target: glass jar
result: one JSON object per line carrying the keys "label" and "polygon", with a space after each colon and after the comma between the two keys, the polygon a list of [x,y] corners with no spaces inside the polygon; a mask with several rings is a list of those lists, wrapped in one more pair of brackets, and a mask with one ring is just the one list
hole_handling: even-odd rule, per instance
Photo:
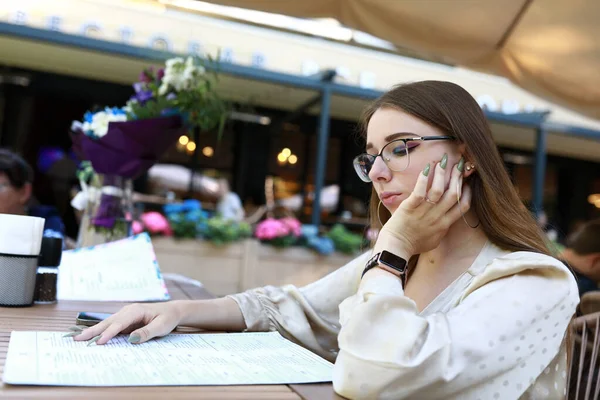
{"label": "glass jar", "polygon": [[132,235],[133,201],[133,185],[132,180],[118,176],[97,174],[90,185],[85,187],[87,198],[86,206],[81,220],[77,244],[77,248],[87,247],[119,240]]}

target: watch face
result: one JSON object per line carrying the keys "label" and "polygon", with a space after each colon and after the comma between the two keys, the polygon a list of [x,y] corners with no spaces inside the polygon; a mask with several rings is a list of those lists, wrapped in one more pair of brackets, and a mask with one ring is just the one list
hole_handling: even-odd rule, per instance
{"label": "watch face", "polygon": [[406,260],[398,256],[397,256],[390,252],[383,250],[379,258],[379,261],[401,272],[404,272],[407,264]]}

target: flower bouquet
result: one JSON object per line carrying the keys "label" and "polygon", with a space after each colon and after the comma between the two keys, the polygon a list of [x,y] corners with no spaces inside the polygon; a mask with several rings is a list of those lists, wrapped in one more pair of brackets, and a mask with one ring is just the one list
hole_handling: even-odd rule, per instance
{"label": "flower bouquet", "polygon": [[[90,161],[82,166],[81,178],[82,194],[73,204],[75,208],[86,209],[77,246],[93,245],[131,235],[132,193],[132,180],[140,176],[158,161],[162,154],[188,129],[210,130],[217,128],[221,133],[226,116],[226,106],[213,89],[215,77],[210,77],[197,59],[190,57],[186,60],[178,58],[168,59],[164,69],[155,70],[151,68],[144,70],[134,85],[134,94],[125,106],[109,108],[85,114],[83,122],[75,121],[72,126],[71,135],[74,151],[81,160]],[[88,230],[101,236],[88,238],[84,237]]]}

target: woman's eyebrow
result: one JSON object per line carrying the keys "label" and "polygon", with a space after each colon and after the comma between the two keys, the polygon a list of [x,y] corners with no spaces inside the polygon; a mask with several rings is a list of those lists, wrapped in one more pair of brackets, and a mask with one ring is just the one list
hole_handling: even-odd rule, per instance
{"label": "woman's eyebrow", "polygon": [[[385,142],[388,143],[396,139],[407,136],[414,137],[420,137],[417,134],[409,132],[397,132],[399,133],[394,133],[389,135],[384,138]],[[372,143],[370,143],[370,142],[366,144],[366,150],[368,150],[374,147]]]}

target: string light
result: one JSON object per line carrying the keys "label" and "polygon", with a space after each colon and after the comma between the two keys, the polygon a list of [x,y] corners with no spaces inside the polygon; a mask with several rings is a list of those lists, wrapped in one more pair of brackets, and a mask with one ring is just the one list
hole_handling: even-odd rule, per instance
{"label": "string light", "polygon": [[289,164],[293,165],[297,163],[298,160],[296,155],[292,154],[288,157],[288,160]]}
{"label": "string light", "polygon": [[212,157],[214,154],[214,150],[212,147],[208,146],[207,146],[202,149],[202,154],[207,157]]}
{"label": "string light", "polygon": [[189,138],[185,135],[181,135],[179,139],[179,143],[184,146],[188,144],[189,140]]}

